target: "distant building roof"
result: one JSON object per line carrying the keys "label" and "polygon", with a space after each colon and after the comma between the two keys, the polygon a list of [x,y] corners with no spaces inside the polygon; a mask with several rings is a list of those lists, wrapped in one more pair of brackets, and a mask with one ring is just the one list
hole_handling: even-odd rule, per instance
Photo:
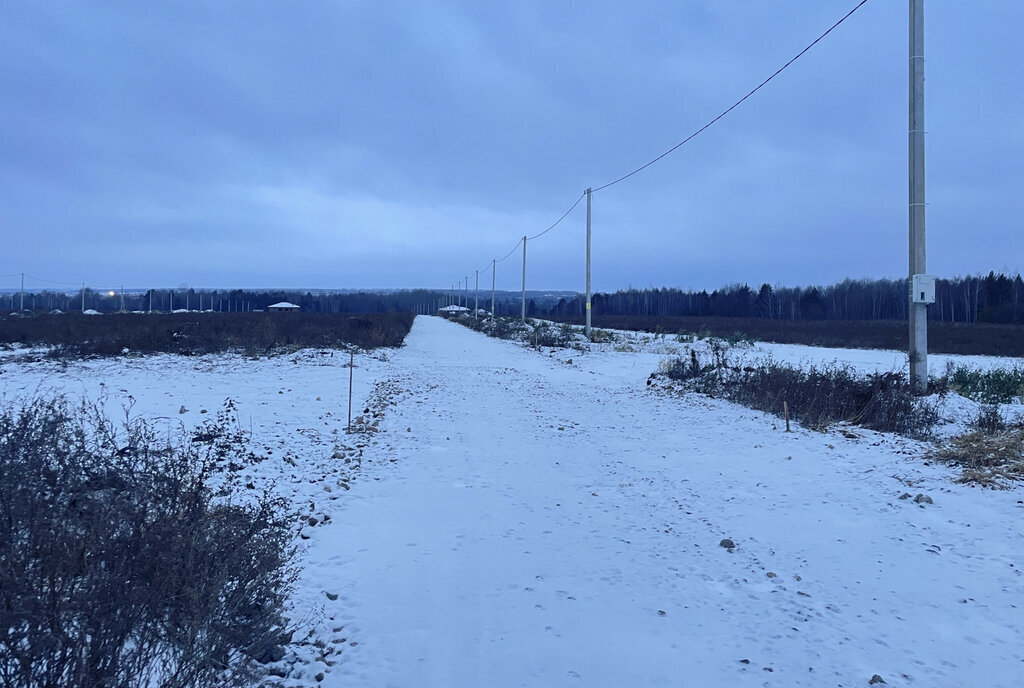
{"label": "distant building roof", "polygon": [[269,306],[268,307],[269,310],[300,310],[301,307],[295,304],[288,302],[280,302]]}

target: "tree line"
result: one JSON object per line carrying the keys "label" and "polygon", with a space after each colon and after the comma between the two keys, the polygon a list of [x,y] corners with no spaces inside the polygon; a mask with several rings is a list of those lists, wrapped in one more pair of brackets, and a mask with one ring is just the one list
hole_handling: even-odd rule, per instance
{"label": "tree line", "polygon": [[[688,291],[672,288],[622,290],[612,293],[600,293],[592,295],[592,308],[595,313],[612,315],[734,317],[800,320],[906,320],[908,304],[908,279],[847,279],[840,283],[826,286],[788,287],[763,284],[756,291],[745,284],[732,284],[713,291]],[[986,276],[970,276],[936,280],[936,302],[928,308],[929,319],[940,322],[961,323],[987,322],[994,323],[1024,323],[1024,283],[1020,274],[1012,276],[991,272]],[[538,309],[538,315],[566,316],[583,314],[586,310],[584,296],[562,299],[550,309]]]}
{"label": "tree line", "polygon": [[[592,306],[594,314],[654,316],[741,317],[786,320],[906,320],[908,304],[908,279],[850,279],[828,286],[789,287],[764,283],[756,290],[745,284],[732,284],[709,292],[674,288],[630,289],[592,295]],[[23,297],[25,310],[162,311],[178,310],[257,311],[281,301],[297,304],[306,312],[341,313],[380,313],[408,311],[427,315],[448,304],[475,306],[474,292],[424,289],[350,292],[290,290],[218,290],[170,289],[126,292],[114,291],[107,292],[88,289],[70,293],[50,291],[8,295],[10,309],[20,309]],[[970,276],[936,280],[936,301],[928,310],[930,320],[954,323],[1024,323],[1024,283],[1020,274],[1012,276],[991,272],[986,276]],[[584,315],[586,302],[582,294],[558,297],[535,291],[527,301],[527,315],[532,317]],[[498,292],[496,305],[497,315],[517,316],[520,312],[519,292]],[[490,308],[490,293],[481,291],[480,308]]]}

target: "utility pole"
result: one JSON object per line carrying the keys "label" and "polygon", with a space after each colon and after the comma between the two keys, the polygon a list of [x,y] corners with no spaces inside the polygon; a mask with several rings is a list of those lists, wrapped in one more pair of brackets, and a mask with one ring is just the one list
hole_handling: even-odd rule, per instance
{"label": "utility pole", "polygon": [[527,238],[524,234],[523,241],[523,258],[522,281],[521,313],[521,319],[525,324],[526,306],[525,300],[526,272],[526,258]]}
{"label": "utility pole", "polygon": [[87,284],[83,283],[82,288],[82,296],[81,300],[82,304],[81,306],[83,314],[86,309],[85,306],[85,295],[86,285]]}
{"label": "utility pole", "polygon": [[464,306],[468,311],[468,276],[465,277],[464,301]]}
{"label": "utility pole", "polygon": [[121,307],[120,309],[122,313],[125,311],[124,289],[123,285],[122,284],[120,288],[121,303]]}
{"label": "utility pole", "polygon": [[586,226],[586,275],[585,334],[589,339],[591,335],[591,199],[592,195],[591,188],[586,188],[587,205]]}
{"label": "utility pole", "polygon": [[927,303],[915,297],[914,275],[923,275],[926,271],[925,196],[924,49],[924,0],[909,0],[909,100],[909,256],[908,296],[909,300],[909,350],[910,384],[915,392],[924,394],[927,390],[928,375],[927,356]]}
{"label": "utility pole", "polygon": [[491,313],[492,321],[495,317],[495,289],[496,277],[495,273],[496,265],[496,260],[492,258],[492,290],[491,309]]}
{"label": "utility pole", "polygon": [[20,310],[24,312],[24,273],[21,273],[21,281],[20,304]]}
{"label": "utility pole", "polygon": [[476,270],[475,275],[475,300],[474,317],[477,318],[479,317],[478,313],[479,309],[479,270]]}

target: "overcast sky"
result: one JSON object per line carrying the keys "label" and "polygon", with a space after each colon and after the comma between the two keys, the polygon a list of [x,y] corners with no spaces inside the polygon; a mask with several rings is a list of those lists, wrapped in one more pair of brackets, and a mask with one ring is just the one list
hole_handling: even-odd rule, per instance
{"label": "overcast sky", "polygon": [[[587,188],[608,183],[678,143],[764,79],[857,4],[857,0],[514,1],[94,2],[12,0],[0,4],[0,273],[102,286],[287,287],[446,287],[507,254],[521,237],[543,231]],[[623,183],[593,194],[593,284],[596,291],[661,285],[710,289],[730,283],[825,284],[851,277],[904,277],[907,269],[907,1],[872,0],[774,81],[691,143]],[[928,0],[926,4],[928,270],[942,276],[1024,268],[1020,199],[1024,198],[1023,2]],[[528,245],[529,289],[584,289],[585,203],[554,230]],[[498,288],[518,289],[522,256],[519,250],[497,267]],[[18,277],[2,277],[0,287],[18,287]],[[29,288],[54,286],[29,278]]]}

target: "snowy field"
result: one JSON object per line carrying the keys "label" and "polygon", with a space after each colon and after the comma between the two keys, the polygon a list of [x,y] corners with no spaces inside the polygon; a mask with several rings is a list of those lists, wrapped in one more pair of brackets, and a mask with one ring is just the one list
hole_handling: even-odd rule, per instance
{"label": "snowy field", "polygon": [[[232,397],[255,449],[272,457],[251,470],[254,483],[273,483],[312,519],[303,528],[302,574],[290,614],[302,627],[281,666],[284,686],[393,687],[576,686],[866,686],[876,673],[890,686],[1020,686],[1024,678],[1024,486],[996,492],[953,483],[958,471],[925,461],[926,444],[858,429],[851,433],[783,432],[777,419],[726,402],[654,392],[645,383],[662,359],[687,345],[640,334],[581,351],[536,352],[435,318],[419,316],[403,348],[356,356],[354,399],[362,433],[347,435],[348,356],[313,351],[257,361],[238,356],[124,358],[64,363],[5,355],[0,361],[0,390],[5,402],[50,390],[106,401],[113,416],[131,398],[134,413],[164,421],[170,430],[198,423]],[[901,354],[758,344],[746,352],[792,362],[848,361],[863,370],[901,370]],[[964,401],[946,404],[947,431],[961,426],[972,405]],[[1019,364],[1019,360],[947,357],[979,366]],[[931,497],[930,505],[899,498],[906,493]],[[946,357],[934,356],[932,370],[941,371]]]}

